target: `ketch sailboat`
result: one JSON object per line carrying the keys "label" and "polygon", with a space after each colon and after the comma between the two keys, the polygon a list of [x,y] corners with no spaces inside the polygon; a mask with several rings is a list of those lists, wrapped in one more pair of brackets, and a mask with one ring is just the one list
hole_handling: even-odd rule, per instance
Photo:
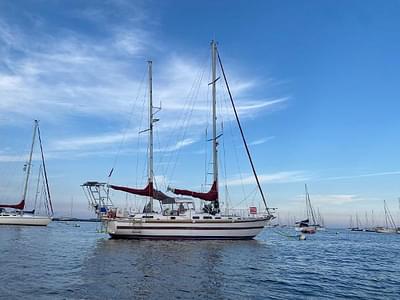
{"label": "ketch sailboat", "polygon": [[[94,182],[88,182],[82,185],[91,203],[106,226],[106,230],[112,238],[145,239],[251,239],[261,232],[270,220],[274,218],[268,207],[255,170],[237,113],[217,48],[217,44],[213,40],[211,44],[212,60],[212,80],[210,84],[212,88],[212,146],[213,182],[209,192],[198,192],[184,189],[168,188],[171,193],[187,197],[171,197],[156,189],[154,182],[153,163],[153,125],[159,119],[154,119],[154,111],[152,95],[152,62],[148,61],[149,89],[148,134],[148,165],[147,184],[145,188],[140,189]],[[266,210],[264,214],[257,213],[256,207],[251,207],[244,216],[222,214],[220,209],[218,181],[218,140],[216,125],[216,83],[218,79],[216,76],[217,60],[219,63],[235,115],[258,188]],[[144,197],[148,197],[148,201],[142,212],[127,216],[119,216],[116,210],[108,198],[108,188]],[[202,207],[201,211],[196,211],[194,199],[199,199],[209,203]],[[155,210],[154,201],[159,201],[161,208],[161,212]]]}
{"label": "ketch sailboat", "polygon": [[[17,204],[0,204],[0,225],[19,225],[42,226],[46,226],[51,222],[51,218],[53,214],[53,210],[45,162],[41,137],[40,133],[39,122],[35,119],[34,124],[33,137],[28,161],[25,166],[26,175],[25,176],[22,200]],[[41,163],[37,183],[35,198],[35,204],[37,203],[39,195],[40,194],[44,196],[44,205],[48,215],[37,215],[35,212],[36,207],[31,211],[25,211],[24,209],[26,204],[29,182],[31,172],[33,152],[37,136],[41,154]],[[40,190],[40,184],[42,184],[42,190]]]}
{"label": "ketch sailboat", "polygon": [[310,197],[308,191],[307,185],[305,184],[306,205],[306,210],[307,218],[303,220],[299,221],[295,223],[295,230],[304,233],[308,234],[312,234],[316,233],[316,232],[320,226],[317,222],[315,212],[311,204]]}

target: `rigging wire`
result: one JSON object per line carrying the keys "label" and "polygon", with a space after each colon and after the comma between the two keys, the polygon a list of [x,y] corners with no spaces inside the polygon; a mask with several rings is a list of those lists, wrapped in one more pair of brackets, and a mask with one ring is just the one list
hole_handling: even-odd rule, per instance
{"label": "rigging wire", "polygon": [[[207,112],[205,131],[204,150],[204,192],[208,192],[208,186],[212,185],[206,182],[208,182],[208,177],[211,173],[209,169],[212,164],[212,156],[211,152],[209,157],[207,153],[211,150],[209,146],[210,139],[208,137],[208,132],[210,128],[210,121],[212,113],[212,109],[208,109]],[[211,86],[207,84],[206,101],[206,107],[211,107],[211,100],[210,96],[211,92]],[[211,61],[210,59],[209,77],[209,81],[211,81],[212,74],[211,65]]]}
{"label": "rigging wire", "polygon": [[[28,159],[27,156],[29,152],[30,146],[30,142],[26,142],[28,143],[23,145],[23,151],[15,156],[13,156],[12,161],[8,161],[7,164],[2,164],[2,168],[1,173],[5,174],[7,175],[2,177],[2,193],[4,197],[4,194],[16,195],[15,189],[18,189],[18,194],[22,196],[23,192],[25,179],[26,163]],[[23,164],[22,168],[23,172],[21,172],[21,161]],[[10,199],[10,201],[14,201],[14,199]],[[20,196],[17,197],[20,198]]]}
{"label": "rigging wire", "polygon": [[247,144],[238,116],[236,109],[227,80],[221,60],[219,53],[218,51],[217,54],[218,59],[224,79],[230,98],[235,115],[241,134],[245,147],[253,172],[255,178],[263,201],[268,215],[271,215],[268,208],[264,194],[257,175]]}
{"label": "rigging wire", "polygon": [[43,171],[44,178],[44,182],[46,189],[47,195],[46,199],[47,198],[48,203],[45,203],[50,206],[51,216],[55,213],[54,212],[53,207],[51,199],[50,189],[49,187],[47,174],[45,160],[42,143],[40,129],[39,124],[37,127],[38,137],[41,155]]}
{"label": "rigging wire", "polygon": [[[235,157],[236,166],[238,171],[239,177],[241,184],[240,184],[242,195],[242,196],[245,200],[247,197],[246,192],[244,188],[244,183],[243,174],[242,170],[240,166],[240,162],[238,153],[238,149],[237,146],[241,143],[236,143],[235,138],[235,136],[233,132],[233,127],[230,122],[228,124],[229,131],[231,138],[231,144],[232,144],[231,148],[233,148]],[[225,103],[224,107],[226,115],[228,116],[232,114],[232,112],[228,110],[229,105],[228,104],[228,96],[225,92],[223,95],[224,95],[223,99]],[[221,84],[222,86],[222,81]]]}
{"label": "rigging wire", "polygon": [[[225,131],[224,129],[225,119],[224,115],[226,110],[227,110],[225,105],[223,105],[223,101],[217,101],[218,109],[219,114],[218,114],[217,118],[221,120],[220,124],[221,128],[221,132],[218,136],[223,136],[222,141],[222,155],[219,155],[220,168],[224,171],[222,172],[224,184],[223,183],[224,189],[225,202],[222,204],[225,205],[225,209],[227,209],[228,203],[228,195],[227,174],[226,154],[225,139]],[[218,93],[218,98],[223,99],[222,94],[223,89],[217,89]],[[217,78],[221,77],[218,73]],[[217,84],[222,84],[217,82]]]}
{"label": "rigging wire", "polygon": [[[154,134],[156,138],[156,147],[157,145],[155,152],[158,153],[159,153],[159,149],[161,148],[160,138],[159,134],[157,130],[154,130]],[[157,190],[160,190],[161,188],[161,184],[164,184],[165,186],[165,181],[159,185],[158,184],[157,179],[156,181],[156,176],[153,176],[154,185]],[[157,167],[157,165],[160,166],[160,155],[156,155],[156,162],[155,166]],[[156,171],[153,173],[158,174],[158,172]],[[166,187],[162,187],[165,188],[166,190]]]}
{"label": "rigging wire", "polygon": [[[178,121],[175,126],[173,132],[177,132],[176,139],[177,143],[178,142],[185,139],[188,129],[188,124],[193,114],[195,101],[198,97],[200,89],[201,84],[203,80],[204,74],[208,64],[204,64],[203,70],[200,69],[198,75],[199,78],[193,82],[191,90],[188,96],[189,100],[185,103],[184,116],[181,122]],[[170,149],[174,152],[169,155],[168,163],[166,165],[166,169],[164,174],[169,175],[169,177],[173,177],[181,151],[181,147],[177,147],[177,149]],[[177,130],[180,126],[184,130]],[[207,61],[209,59],[207,56]]]}
{"label": "rigging wire", "polygon": [[[225,202],[224,204],[227,209],[228,203],[228,189],[227,178],[226,159],[226,158],[225,139],[222,139],[222,149],[223,155],[221,159],[222,161],[221,165],[223,166],[224,184],[225,192]],[[222,134],[224,133],[223,126],[224,123],[222,121]]]}
{"label": "rigging wire", "polygon": [[127,133],[132,121],[133,117],[133,113],[136,107],[136,104],[138,100],[140,92],[142,88],[146,73],[145,71],[143,75],[143,76],[138,88],[137,95],[130,111],[128,120],[123,133],[123,136],[117,149],[117,151],[110,171],[108,176],[107,185],[110,181],[111,177],[119,159],[122,147],[126,140]]}
{"label": "rigging wire", "polygon": [[[163,160],[168,156],[167,160],[166,168],[163,173],[167,175],[169,167],[172,157],[175,153],[175,151],[171,150],[173,148],[173,144],[174,140],[177,144],[179,141],[179,132],[178,128],[183,127],[186,121],[187,116],[187,112],[191,106],[192,96],[191,96],[195,87],[196,81],[198,80],[195,80],[192,84],[187,97],[188,100],[184,103],[181,115],[183,115],[183,118],[178,118],[172,128],[172,134],[176,133],[175,139],[171,137],[167,143],[166,144],[162,152],[163,153],[160,157],[160,163],[163,163]],[[179,125],[181,121],[182,125]]]}
{"label": "rigging wire", "polygon": [[[139,123],[139,129],[140,129],[137,134],[137,138],[136,149],[137,149],[136,154],[136,162],[135,175],[136,173],[135,182],[135,186],[138,186],[138,182],[139,174],[138,176],[139,164],[139,158],[140,154],[142,154],[140,146],[141,146],[140,141],[141,143],[140,135],[142,130],[142,126],[144,117],[145,105],[147,97],[147,89],[145,89],[144,92],[142,104],[141,109],[141,115]],[[141,173],[140,174],[142,175],[141,179],[141,183],[143,180],[143,175],[145,172],[146,164],[146,160],[143,160],[143,168]],[[135,200],[137,197],[135,194],[134,196]],[[148,151],[148,148],[145,150]],[[149,146],[148,144],[147,147]]]}
{"label": "rigging wire", "polygon": [[[178,146],[179,141],[183,141],[186,137],[187,130],[188,126],[187,126],[193,114],[194,108],[194,101],[197,94],[197,93],[194,92],[191,98],[190,103],[190,108],[188,112],[187,112],[184,120],[182,124],[182,128],[183,128],[181,135],[177,137],[177,145],[176,150],[170,149],[174,151],[172,155],[169,157],[173,159],[172,166],[170,173],[170,176],[173,177],[181,150],[182,147]],[[199,83],[197,89],[198,90],[201,80],[200,78]],[[169,164],[167,164],[167,169],[169,166]],[[168,173],[168,168],[167,171]]]}
{"label": "rigging wire", "polygon": [[42,166],[40,163],[39,170],[39,171],[37,179],[37,184],[35,196],[34,205],[34,209],[36,209],[37,202],[39,194],[40,183],[41,183],[40,181],[42,173]]}
{"label": "rigging wire", "polygon": [[239,201],[237,204],[238,206],[246,202],[251,198],[255,196],[257,193],[258,188],[257,186],[253,188],[248,194],[244,196],[243,200]]}

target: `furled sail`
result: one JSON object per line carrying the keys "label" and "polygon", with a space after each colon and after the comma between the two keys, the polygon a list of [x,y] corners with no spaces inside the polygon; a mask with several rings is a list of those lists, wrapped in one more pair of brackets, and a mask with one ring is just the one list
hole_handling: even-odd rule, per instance
{"label": "furled sail", "polygon": [[154,188],[152,183],[150,183],[143,189],[138,189],[127,187],[122,186],[110,185],[109,187],[115,190],[123,191],[129,193],[142,196],[148,196],[160,201],[164,204],[170,204],[175,203],[175,199],[171,197],[168,196],[160,191],[159,191],[155,189]]}
{"label": "furled sail", "polygon": [[10,204],[0,204],[0,207],[3,208],[11,208],[20,210],[24,209],[25,205],[25,201],[23,198],[20,203],[12,205]]}
{"label": "furled sail", "polygon": [[212,186],[209,192],[204,193],[200,192],[196,192],[188,190],[180,189],[171,189],[172,192],[176,194],[188,196],[190,196],[204,200],[209,201],[217,201],[218,199],[217,182],[215,181]]}

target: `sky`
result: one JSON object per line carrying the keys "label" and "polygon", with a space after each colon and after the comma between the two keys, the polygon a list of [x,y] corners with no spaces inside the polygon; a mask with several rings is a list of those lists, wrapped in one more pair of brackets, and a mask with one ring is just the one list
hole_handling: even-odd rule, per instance
{"label": "sky", "polygon": [[[3,202],[11,203],[20,200],[23,165],[27,158],[34,118],[40,120],[50,183],[56,215],[73,215],[83,217],[92,216],[80,185],[89,180],[106,181],[110,170],[114,168],[110,183],[141,187],[145,186],[147,135],[138,132],[147,129],[147,60],[153,60],[153,98],[156,106],[162,105],[155,128],[155,172],[157,186],[164,192],[168,186],[204,190],[210,182],[210,105],[210,40],[216,40],[250,148],[269,206],[278,209],[281,224],[305,216],[304,184],[308,184],[311,200],[330,226],[348,226],[350,216],[358,215],[362,221],[373,212],[377,223],[383,223],[383,199],[400,224],[400,181],[399,145],[400,111],[398,82],[400,66],[399,1],[220,1],[39,1],[0,1],[0,190]],[[218,80],[218,132],[223,134],[219,146],[221,201],[231,207],[246,207],[260,202],[223,82]],[[111,195],[120,206],[137,207],[144,201],[115,192]]]}

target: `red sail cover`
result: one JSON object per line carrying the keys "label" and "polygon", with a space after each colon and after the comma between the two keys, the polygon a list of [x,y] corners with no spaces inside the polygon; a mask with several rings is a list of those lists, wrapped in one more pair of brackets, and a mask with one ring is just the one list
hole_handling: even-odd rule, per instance
{"label": "red sail cover", "polygon": [[137,189],[126,187],[120,186],[110,185],[111,188],[115,190],[118,190],[137,195],[146,196],[152,196],[153,192],[153,188],[152,184],[149,183],[144,189]]}
{"label": "red sail cover", "polygon": [[19,203],[14,205],[6,204],[5,205],[1,204],[0,205],[1,208],[12,208],[20,210],[24,209],[25,205],[25,201],[24,199]]}
{"label": "red sail cover", "polygon": [[217,201],[218,199],[217,182],[215,181],[212,186],[209,192],[204,193],[191,191],[190,190],[176,189],[172,189],[172,192],[176,194],[188,196],[190,196],[204,200],[209,201]]}
{"label": "red sail cover", "polygon": [[163,204],[168,204],[175,203],[175,199],[171,197],[168,196],[160,191],[159,191],[155,189],[154,188],[152,183],[150,183],[143,189],[137,189],[126,187],[120,186],[110,185],[111,189],[118,190],[137,195],[144,196],[150,196],[157,200],[162,201]]}

